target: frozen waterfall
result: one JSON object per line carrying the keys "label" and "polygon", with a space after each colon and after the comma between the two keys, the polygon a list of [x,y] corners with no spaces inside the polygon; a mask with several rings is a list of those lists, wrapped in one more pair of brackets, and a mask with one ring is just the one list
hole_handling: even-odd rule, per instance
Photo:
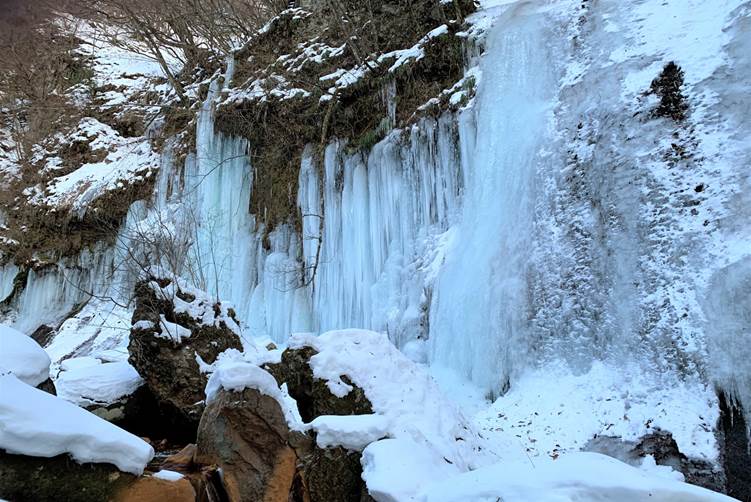
{"label": "frozen waterfall", "polygon": [[545,30],[543,15],[527,13],[527,6],[523,5],[510,10],[499,23],[503,27],[493,30],[482,66],[482,77],[475,112],[476,128],[477,141],[467,160],[465,202],[453,247],[448,251],[444,267],[438,277],[431,309],[430,352],[432,362],[456,369],[488,390],[500,391],[509,376],[529,355],[525,335],[528,307],[527,278],[532,236],[536,179],[546,165],[544,146],[551,136],[548,131],[554,93],[557,87],[556,55]]}

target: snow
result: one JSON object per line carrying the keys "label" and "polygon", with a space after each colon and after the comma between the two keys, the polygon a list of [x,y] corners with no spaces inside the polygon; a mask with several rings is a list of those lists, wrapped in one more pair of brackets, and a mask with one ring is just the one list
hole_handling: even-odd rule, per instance
{"label": "snow", "polygon": [[58,396],[82,407],[93,405],[109,405],[116,402],[133,393],[143,384],[143,380],[132,366],[127,361],[102,363],[93,357],[79,358],[79,361],[70,368],[69,360],[64,361],[61,367],[64,371],[59,374],[55,381]]}
{"label": "snow", "polygon": [[[439,481],[428,487],[416,500],[428,502],[460,502],[502,500],[506,502],[526,502],[530,501],[551,502],[607,500],[613,502],[651,501],[670,502],[729,502],[735,499],[698,487],[653,475],[606,456],[594,453],[572,453],[561,457],[557,460],[543,460],[532,463],[522,460],[516,463],[504,463],[483,468]],[[392,499],[375,497],[379,502]]]}
{"label": "snow", "polygon": [[0,373],[10,372],[20,380],[27,384],[35,387],[49,378],[50,358],[40,345],[30,337],[6,325],[0,325]]}
{"label": "snow", "polygon": [[32,203],[42,204],[59,209],[67,208],[81,218],[97,198],[110,191],[118,191],[133,183],[143,182],[150,177],[159,164],[158,156],[152,149],[148,140],[144,138],[125,138],[109,126],[90,118],[86,118],[79,124],[76,134],[85,139],[93,150],[106,150],[106,156],[102,161],[84,164],[69,174],[55,178],[49,182],[42,192],[32,196]]}
{"label": "snow", "polygon": [[164,480],[169,481],[177,481],[183,478],[185,476],[178,472],[167,470],[160,470],[153,474],[153,477]]}
{"label": "snow", "polygon": [[40,457],[51,457],[66,453],[79,463],[107,463],[115,465],[122,471],[140,475],[154,454],[153,448],[143,440],[60,398],[34,388],[20,381],[12,374],[0,375],[0,448],[10,453]]}
{"label": "snow", "polygon": [[[412,362],[396,349],[384,334],[363,330],[342,330],[328,332],[321,335],[297,334],[290,337],[289,345],[291,349],[308,346],[319,352],[310,358],[310,363],[314,376],[324,380],[334,396],[344,396],[351,391],[351,386],[342,381],[341,376],[346,375],[353,384],[361,388],[372,404],[373,412],[382,418],[356,418],[367,428],[362,434],[385,435],[382,427],[387,427],[388,437],[398,439],[405,438],[426,445],[434,455],[448,460],[460,470],[468,469],[483,458],[478,449],[478,439],[471,425],[450,400],[446,398],[424,368]],[[325,419],[326,424],[347,428],[341,432],[351,434],[356,423],[340,419]]]}
{"label": "snow", "polygon": [[448,478],[453,480],[460,471],[456,466],[433,452],[421,441],[405,438],[386,439],[370,444],[363,452],[361,461],[363,468],[362,478],[366,483],[370,495],[378,502],[406,502],[415,499],[422,486],[431,482]]}
{"label": "snow", "polygon": [[583,449],[594,436],[612,436],[631,442],[658,430],[671,431],[680,451],[687,456],[712,462],[718,461],[716,443],[712,429],[719,419],[717,398],[712,387],[695,385],[690,382],[674,383],[669,376],[660,381],[636,366],[616,368],[602,363],[595,363],[588,373],[576,375],[564,367],[552,366],[523,375],[507,393],[475,416],[475,422],[483,435],[492,446],[492,450],[508,458],[525,456],[554,458],[564,452],[571,452]]}
{"label": "snow", "polygon": [[215,369],[209,378],[205,391],[207,404],[211,403],[221,389],[228,391],[240,392],[247,388],[252,388],[267,396],[272,398],[279,403],[289,426],[294,429],[299,428],[301,421],[295,402],[290,397],[285,390],[280,389],[272,375],[259,367],[254,362],[231,360],[229,361],[218,361],[215,365]]}
{"label": "snow", "polygon": [[192,334],[191,330],[178,324],[167,321],[164,315],[160,313],[160,332],[155,332],[154,336],[167,339],[172,341],[176,344],[181,344],[184,339],[190,338]]}
{"label": "snow", "polygon": [[368,415],[355,415],[341,416],[325,415],[317,417],[309,424],[309,428],[316,433],[316,442],[319,447],[324,448],[335,446],[341,446],[352,451],[360,451],[368,445],[388,435],[390,428],[387,418],[381,415],[372,414]]}

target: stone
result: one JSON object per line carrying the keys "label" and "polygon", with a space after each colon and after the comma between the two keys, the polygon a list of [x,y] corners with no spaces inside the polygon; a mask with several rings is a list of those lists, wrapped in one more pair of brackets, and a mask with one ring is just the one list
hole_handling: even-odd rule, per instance
{"label": "stone", "polygon": [[165,480],[150,476],[140,478],[117,493],[113,502],[194,502],[196,499],[196,494],[192,485],[188,479],[184,478],[174,481]]}
{"label": "stone", "polygon": [[305,422],[309,422],[321,415],[345,415],[372,414],[372,405],[362,389],[354,385],[346,376],[341,377],[344,382],[352,386],[353,390],[343,397],[338,397],[331,393],[325,381],[315,378],[309,364],[310,358],[317,353],[312,347],[304,347],[300,349],[288,349],[283,352],[281,363],[268,365],[267,369],[274,377],[279,385],[286,383],[290,396],[296,400],[301,417]]}
{"label": "stone", "polygon": [[220,391],[207,407],[201,419],[198,431],[198,438],[195,461],[202,464],[217,464],[222,470],[225,488],[230,502],[253,501],[287,501],[296,471],[297,456],[287,440],[289,429],[280,405],[272,398],[261,393],[257,390],[248,388],[240,392]]}
{"label": "stone", "polygon": [[48,458],[9,454],[0,450],[0,498],[16,502],[105,502],[110,500],[134,481],[136,477],[130,474],[120,472],[116,467],[108,464],[78,464],[66,454]]}
{"label": "stone", "polygon": [[[233,312],[198,291],[184,291],[185,285],[173,283],[171,279],[152,279],[138,282],[135,289],[136,306],[132,320],[133,324],[129,346],[129,361],[142,377],[157,402],[163,424],[171,439],[184,443],[195,441],[195,436],[199,421],[204,408],[206,376],[201,370],[198,359],[207,364],[213,363],[221,352],[231,348],[238,349],[242,348]],[[169,329],[179,332],[182,336],[170,336]],[[176,304],[190,307],[176,310]]]}

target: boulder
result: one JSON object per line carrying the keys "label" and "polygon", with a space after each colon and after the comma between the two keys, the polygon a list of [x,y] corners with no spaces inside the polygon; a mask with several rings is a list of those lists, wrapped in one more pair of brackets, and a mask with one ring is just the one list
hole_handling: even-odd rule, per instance
{"label": "boulder", "polygon": [[220,353],[230,348],[241,349],[242,345],[239,336],[239,328],[232,309],[212,299],[206,294],[190,287],[179,279],[160,279],[153,277],[137,284],[135,290],[136,308],[133,316],[129,348],[129,361],[141,376],[158,403],[163,420],[173,439],[188,442],[193,441],[204,406],[206,378],[201,366],[205,364],[212,364]]}
{"label": "boulder", "polygon": [[294,450],[288,443],[289,428],[281,407],[277,401],[255,389],[248,388],[238,392],[220,390],[208,406],[201,420],[198,432],[198,444],[195,458],[198,463],[219,465],[222,470],[225,488],[230,501],[288,501],[296,471],[297,457]]}
{"label": "boulder", "polygon": [[315,378],[309,364],[311,358],[317,353],[313,347],[303,347],[294,349],[288,349],[283,352],[281,362],[277,364],[270,364],[265,367],[274,377],[279,385],[286,384],[290,395],[296,402],[303,421],[310,422],[321,415],[350,415],[373,414],[372,405],[362,389],[353,384],[345,374],[341,377],[344,382],[354,388],[345,397],[337,397],[331,392],[325,381]]}
{"label": "boulder", "polygon": [[[299,417],[290,409],[291,403],[284,396],[274,378],[269,374],[251,363],[227,363],[219,366],[208,384],[209,402],[200,423],[195,461],[204,464],[217,464],[221,469],[229,501],[261,500],[271,501],[342,502],[367,500],[367,493],[361,476],[360,451],[337,446],[326,448],[316,441],[315,426],[299,423]],[[309,391],[306,395],[312,410],[333,410],[349,415],[370,408],[360,389],[353,399],[335,397],[326,388],[325,383],[313,381],[312,374],[300,351],[289,351],[281,364],[272,366],[279,371],[284,371],[289,379],[301,376],[297,384]],[[305,374],[298,376],[294,369]]]}
{"label": "boulder", "polygon": [[134,475],[121,472],[113,465],[107,464],[77,463],[67,455],[59,455],[49,458],[9,454],[0,450],[0,498],[16,502],[56,502],[60,501],[73,502],[105,502],[111,500],[119,492],[135,480]]}
{"label": "boulder", "polygon": [[185,478],[174,480],[168,480],[162,479],[152,476],[145,476],[138,479],[119,491],[114,498],[114,502],[195,502],[196,496],[195,490],[189,480]]}

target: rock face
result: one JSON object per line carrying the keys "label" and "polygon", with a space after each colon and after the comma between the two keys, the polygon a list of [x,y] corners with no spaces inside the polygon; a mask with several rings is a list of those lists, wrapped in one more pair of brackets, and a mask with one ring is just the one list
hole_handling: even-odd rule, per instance
{"label": "rock face", "polygon": [[241,349],[239,330],[232,310],[211,299],[205,294],[175,280],[153,278],[138,283],[135,289],[136,307],[133,317],[129,349],[129,362],[139,373],[158,402],[162,417],[174,438],[192,443],[204,406],[206,378],[198,363],[212,364],[220,353],[230,348]]}
{"label": "rock face", "polygon": [[111,500],[114,495],[134,481],[135,476],[121,472],[114,466],[107,464],[78,464],[65,454],[49,458],[7,454],[0,450],[0,498],[18,502],[56,502],[60,501],[79,502],[103,502]]}
{"label": "rock face", "polygon": [[734,405],[724,394],[720,394],[720,405],[721,411],[719,427],[723,435],[722,454],[726,478],[726,493],[731,496],[743,501],[751,500],[751,456],[751,450],[749,450],[749,439],[747,426],[744,416],[743,409],[736,404]]}

